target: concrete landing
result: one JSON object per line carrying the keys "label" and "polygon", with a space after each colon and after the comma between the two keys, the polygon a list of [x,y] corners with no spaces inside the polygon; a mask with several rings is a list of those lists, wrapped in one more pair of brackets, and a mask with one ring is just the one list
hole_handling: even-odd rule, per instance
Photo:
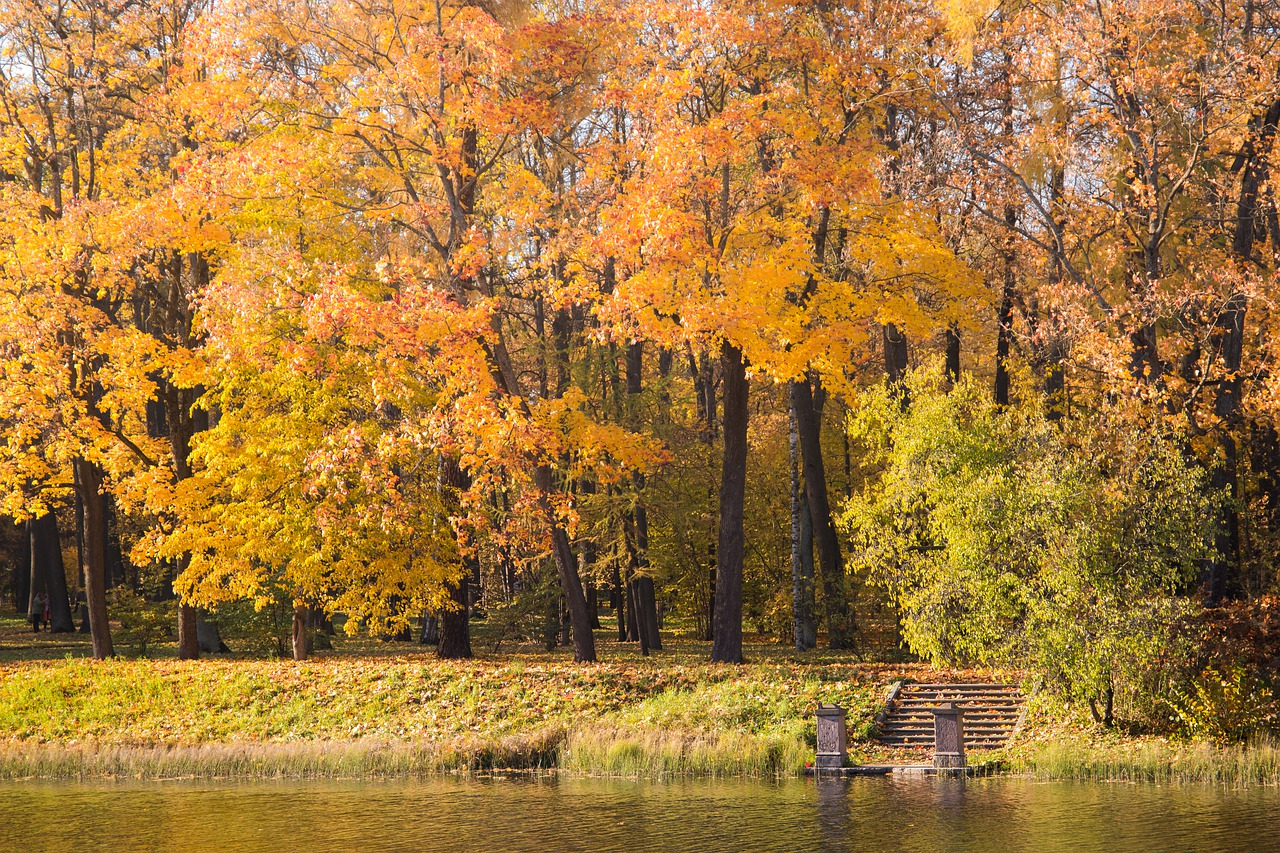
{"label": "concrete landing", "polygon": [[973,777],[995,775],[1001,771],[1000,765],[993,763],[960,768],[935,768],[932,764],[910,765],[856,765],[839,768],[827,768],[819,769],[807,766],[804,773],[808,776],[828,777],[833,776],[887,776],[891,775],[914,776],[964,776]]}

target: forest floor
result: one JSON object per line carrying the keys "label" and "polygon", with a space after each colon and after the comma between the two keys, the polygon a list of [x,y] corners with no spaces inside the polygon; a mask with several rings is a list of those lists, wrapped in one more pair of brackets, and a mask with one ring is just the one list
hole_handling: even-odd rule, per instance
{"label": "forest floor", "polygon": [[[799,776],[815,754],[814,710],[819,701],[847,707],[852,763],[895,764],[928,763],[928,751],[892,750],[870,740],[873,719],[894,679],[1018,681],[1018,673],[940,670],[918,663],[867,662],[852,654],[817,650],[800,655],[766,637],[746,642],[744,666],[710,665],[708,643],[664,635],[664,649],[646,658],[608,630],[597,632],[598,664],[575,665],[568,648],[549,652],[532,643],[495,651],[477,624],[474,661],[439,661],[432,650],[415,644],[337,636],[334,650],[319,652],[306,662],[228,655],[179,662],[170,643],[153,647],[152,657],[91,661],[88,636],[35,634],[15,617],[0,617],[0,778],[175,777],[368,777],[504,768],[647,777],[676,775]],[[1044,778],[1191,781],[1237,784],[1280,782],[1280,750],[1266,742],[1243,747],[1218,747],[1101,730],[1073,711],[1037,696],[1019,740],[1007,750],[970,754],[971,763],[998,762],[1008,769]]]}

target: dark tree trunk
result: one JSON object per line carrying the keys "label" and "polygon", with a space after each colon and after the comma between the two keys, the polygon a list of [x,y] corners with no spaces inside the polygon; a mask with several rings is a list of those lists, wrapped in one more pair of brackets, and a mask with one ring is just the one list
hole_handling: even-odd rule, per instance
{"label": "dark tree trunk", "polygon": [[958,326],[952,323],[945,332],[945,368],[948,379],[954,384],[960,382],[961,372],[961,338]]}
{"label": "dark tree trunk", "polygon": [[83,569],[86,564],[85,555],[84,530],[85,519],[83,503],[78,486],[78,474],[75,474],[73,469],[73,480],[77,482],[74,491],[74,512],[75,534],[77,561],[79,576],[79,585],[82,590],[86,587]]}
{"label": "dark tree trunk", "polygon": [[892,385],[900,386],[904,382],[908,364],[908,346],[906,336],[897,327],[894,323],[889,323],[884,326],[883,333],[883,339],[885,366],[888,382]]}
{"label": "dark tree trunk", "polygon": [[[15,612],[21,612],[28,606],[31,575],[31,551],[29,522],[21,524],[12,524],[11,530],[15,544],[11,557],[12,570],[11,577],[11,587],[12,601]],[[11,520],[6,520],[5,524],[11,524]]]}
{"label": "dark tree trunk", "polygon": [[[599,616],[598,590],[594,574],[594,568],[596,560],[596,542],[588,537],[583,537],[578,544],[579,566],[580,576],[586,581],[586,598],[589,621],[593,630],[602,628]],[[587,477],[581,481],[581,492],[585,495],[593,495],[596,491],[595,483]]]}
{"label": "dark tree trunk", "polygon": [[419,643],[423,645],[438,645],[440,637],[440,621],[438,617],[428,612],[424,612],[422,616],[422,624],[419,636]]}
{"label": "dark tree trunk", "polygon": [[635,638],[639,643],[642,656],[649,656],[649,646],[647,634],[643,624],[638,615],[641,610],[641,606],[638,579],[634,579],[628,584],[629,610],[634,615],[630,627],[635,633]]}
{"label": "dark tree trunk", "polygon": [[197,612],[195,607],[187,604],[180,603],[178,609],[178,659],[189,660],[199,659],[200,648],[197,630]]}
{"label": "dark tree trunk", "polygon": [[468,659],[473,657],[469,634],[468,595],[470,560],[465,560],[465,571],[460,575],[457,584],[450,586],[450,604],[440,613],[437,657],[443,659]]}
{"label": "dark tree trunk", "polygon": [[[994,399],[996,404],[1002,406],[1009,405],[1010,378],[1009,363],[1013,333],[1013,307],[1016,285],[1016,277],[1012,249],[1005,251],[1002,285],[997,320],[996,359],[994,385]],[[1016,226],[1016,213],[1012,207],[1005,207],[1005,222],[1010,231]]]}
{"label": "dark tree trunk", "polygon": [[562,596],[558,599],[559,646],[566,647],[570,645],[571,637],[571,628],[569,619],[569,615]]}
{"label": "dark tree trunk", "polygon": [[599,613],[598,588],[593,584],[589,584],[586,589],[586,595],[587,605],[591,626],[593,630],[602,629],[602,625],[599,618]]}
{"label": "dark tree trunk", "polygon": [[712,660],[718,662],[742,663],[742,592],[745,545],[743,527],[749,415],[748,403],[749,385],[744,357],[740,349],[725,340],[722,346],[721,362],[723,373],[723,458],[721,482],[715,604],[714,610]]}
{"label": "dark tree trunk", "polygon": [[[636,592],[635,599],[638,630],[643,647],[662,650],[658,627],[655,584],[649,572],[647,511],[644,499],[645,483],[643,475],[636,473],[633,478],[635,493],[634,504],[630,511],[630,529],[635,537],[632,552],[633,568],[636,573]],[[630,429],[640,431],[639,399],[643,389],[643,344],[637,340],[628,347],[626,361],[626,384],[628,407],[626,419]]]}
{"label": "dark tree trunk", "polygon": [[798,430],[794,408],[790,411],[789,454],[792,541],[791,556],[793,607],[793,639],[796,650],[802,652],[814,647],[816,636],[814,617],[813,581],[811,551],[807,575],[803,549],[807,544],[811,550],[812,544],[811,533],[807,538],[805,530],[807,499],[802,500],[801,495]]}
{"label": "dark tree trunk", "polygon": [[295,601],[292,614],[292,657],[294,661],[305,661],[308,656],[307,629],[306,627],[308,608],[305,603]]}
{"label": "dark tree trunk", "polygon": [[107,611],[105,578],[108,549],[108,520],[107,497],[103,491],[104,475],[98,465],[78,458],[74,463],[78,476],[77,480],[85,512],[85,558],[84,573],[94,659],[103,660],[114,656]]}
{"label": "dark tree trunk", "polygon": [[[1242,383],[1241,372],[1247,302],[1243,294],[1235,293],[1228,300],[1215,322],[1214,337],[1223,362],[1223,377],[1218,385],[1215,400],[1215,414],[1220,420],[1217,430],[1218,453],[1221,461],[1211,475],[1211,487],[1224,497],[1214,538],[1214,552],[1207,568],[1208,580],[1207,604],[1217,606],[1224,598],[1240,594],[1239,537],[1239,498],[1238,449],[1235,435],[1241,420]],[[1280,122],[1280,98],[1271,103],[1266,112],[1255,115],[1250,123],[1250,131],[1236,164],[1242,173],[1233,232],[1232,250],[1242,271],[1251,267],[1256,240],[1260,191],[1270,175],[1266,158]]]}
{"label": "dark tree trunk", "polygon": [[714,563],[714,549],[711,554],[712,565],[708,570],[708,590],[706,616],[706,630],[703,640],[714,641],[715,628],[714,623],[716,595],[716,581],[717,575]]}
{"label": "dark tree trunk", "polygon": [[[103,508],[106,520],[104,526],[106,533],[107,552],[104,579],[107,589],[127,582],[136,592],[141,592],[140,579],[135,567],[125,559],[121,538],[121,531],[114,497],[108,494],[104,496]],[[134,569],[132,578],[128,577],[130,568]]]}
{"label": "dark tree trunk", "polygon": [[638,620],[638,609],[634,593],[635,581],[633,571],[629,568],[627,575],[628,580],[625,585],[626,603],[626,630],[625,641],[630,642],[639,642],[641,635]]}
{"label": "dark tree trunk", "polygon": [[855,646],[856,626],[837,533],[831,515],[820,437],[820,416],[815,406],[813,390],[808,380],[792,382],[792,407],[796,415],[804,474],[805,491],[826,601],[828,637],[829,647],[833,649],[849,649]]}
{"label": "dark tree trunk", "polygon": [[619,642],[626,642],[628,638],[628,628],[627,613],[629,609],[626,605],[627,594],[621,575],[621,571],[615,558],[613,569],[613,598],[615,605],[615,614],[617,622],[617,637]]}
{"label": "dark tree trunk", "polygon": [[31,554],[33,575],[42,574],[44,590],[48,596],[50,619],[50,629],[52,633],[71,633],[76,631],[70,606],[65,570],[56,516],[51,512],[31,522]]}
{"label": "dark tree trunk", "polygon": [[47,594],[46,585],[46,572],[42,562],[39,558],[40,550],[37,545],[37,528],[35,519],[27,519],[26,526],[28,542],[28,561],[26,569],[27,579],[27,596],[24,606],[27,619],[38,627],[42,625],[43,604],[41,597]]}
{"label": "dark tree trunk", "polygon": [[[473,656],[469,635],[468,578],[472,571],[474,557],[464,556],[463,565],[457,584],[450,587],[450,604],[440,613],[438,656],[443,659],[469,658]],[[456,506],[462,493],[471,487],[470,475],[461,468],[456,459],[451,456],[444,456],[441,460],[440,476],[448,490],[446,499],[449,506]]]}
{"label": "dark tree trunk", "polygon": [[[569,611],[576,662],[594,662],[596,658],[594,639],[586,609],[585,596],[577,570],[577,565],[565,528],[558,522],[552,522],[552,543],[556,565],[562,590]],[[545,481],[550,479],[551,472],[548,468],[540,478]]]}
{"label": "dark tree trunk", "polygon": [[[180,481],[191,478],[192,472],[189,461],[191,440],[196,426],[191,410],[196,398],[195,392],[172,387],[166,383],[166,395],[170,398],[163,407],[164,420],[174,461],[176,479]],[[178,610],[178,657],[190,661],[200,657],[200,645],[196,630],[197,616],[195,607],[180,598]],[[177,561],[176,576],[180,576],[186,569],[189,563],[189,557],[183,554]]]}
{"label": "dark tree trunk", "polygon": [[207,653],[225,653],[230,651],[220,636],[220,631],[217,623],[197,618],[195,630],[200,649]]}
{"label": "dark tree trunk", "polygon": [[652,578],[643,576],[637,579],[637,587],[640,604],[639,610],[641,617],[642,636],[647,646],[654,650],[662,650],[656,600],[656,588]]}

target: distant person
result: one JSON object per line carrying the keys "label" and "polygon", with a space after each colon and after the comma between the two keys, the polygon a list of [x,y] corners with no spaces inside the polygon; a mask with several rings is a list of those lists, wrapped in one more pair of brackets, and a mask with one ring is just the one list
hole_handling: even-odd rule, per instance
{"label": "distant person", "polygon": [[43,604],[42,611],[42,627],[51,631],[51,610],[49,597],[47,593],[43,593],[41,596]]}
{"label": "distant person", "polygon": [[39,633],[41,629],[41,623],[43,610],[39,595],[37,596],[29,612],[29,619],[34,633]]}

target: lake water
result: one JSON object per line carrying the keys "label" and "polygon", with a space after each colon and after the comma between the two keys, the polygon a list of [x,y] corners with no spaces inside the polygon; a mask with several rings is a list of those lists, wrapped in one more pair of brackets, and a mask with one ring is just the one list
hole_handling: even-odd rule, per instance
{"label": "lake water", "polygon": [[1038,783],[1021,779],[863,778],[780,782],[720,781],[642,782],[580,778],[443,779],[373,782],[304,782],[0,783],[0,850],[218,851],[337,850],[689,851],[786,850],[1075,851],[1280,851],[1280,791],[1266,787],[1234,792],[1195,786],[1168,787],[1121,784]]}

